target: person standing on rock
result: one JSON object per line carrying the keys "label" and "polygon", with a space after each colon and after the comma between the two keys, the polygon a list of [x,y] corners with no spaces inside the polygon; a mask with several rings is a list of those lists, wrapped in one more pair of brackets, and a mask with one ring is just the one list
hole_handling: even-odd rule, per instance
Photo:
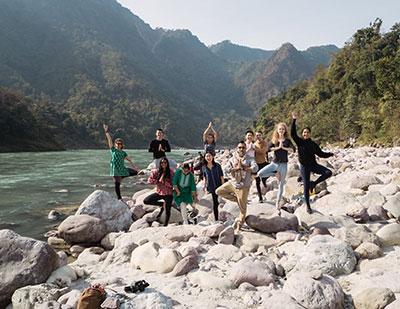
{"label": "person standing on rock", "polygon": [[[103,128],[106,136],[111,153],[110,168],[110,176],[113,176],[116,194],[118,199],[121,200],[122,198],[120,188],[122,179],[128,177],[137,175],[140,169],[134,165],[132,160],[128,156],[126,152],[122,150],[124,145],[123,140],[120,138],[115,139],[114,144],[109,132],[109,128],[107,124],[103,124]],[[133,168],[125,168],[124,160],[128,161]]]}
{"label": "person standing on rock", "polygon": [[242,141],[237,144],[235,153],[224,168],[226,175],[229,175],[229,181],[217,188],[216,193],[220,196],[231,201],[237,202],[239,207],[240,213],[234,224],[234,229],[236,233],[240,230],[245,221],[247,210],[248,196],[252,181],[252,173],[257,173],[258,168],[254,158],[246,154],[246,143]]}
{"label": "person standing on rock", "polygon": [[194,202],[196,202],[197,198],[195,179],[193,173],[190,172],[190,167],[188,163],[184,163],[182,168],[176,170],[174,174],[173,181],[174,195],[173,193],[175,203],[180,209],[183,221],[183,224],[188,224],[187,205],[189,205],[194,209]]}
{"label": "person standing on rock", "polygon": [[[332,171],[316,162],[316,156],[323,158],[328,158],[334,155],[332,152],[323,152],[319,146],[311,138],[311,130],[308,126],[302,129],[302,137],[298,137],[296,126],[297,113],[292,111],[292,118],[291,135],[298,148],[298,156],[300,164],[300,170],[304,188],[304,196],[308,213],[312,213],[309,200],[310,192],[314,190],[317,184],[332,176]],[[321,175],[314,181],[310,181],[310,174],[313,173]]]}
{"label": "person standing on rock", "polygon": [[273,133],[271,141],[269,145],[269,150],[274,151],[274,157],[272,162],[260,170],[258,172],[257,177],[266,177],[271,176],[275,174],[278,180],[279,180],[279,184],[276,202],[276,208],[280,215],[280,201],[282,197],[286,180],[287,169],[288,159],[288,153],[295,150],[295,148],[291,141],[288,137],[288,129],[285,123],[279,123],[276,127]]}
{"label": "person standing on rock", "polygon": [[207,152],[204,158],[204,164],[202,170],[203,175],[205,180],[204,185],[204,190],[212,195],[213,203],[213,210],[215,221],[218,221],[219,214],[218,209],[219,204],[218,197],[216,192],[217,188],[221,186],[225,182],[221,165],[215,162],[213,153]]}
{"label": "person standing on rock", "polygon": [[156,130],[156,139],[152,140],[149,147],[148,151],[153,153],[154,165],[155,163],[156,168],[159,168],[159,164],[161,159],[166,157],[166,152],[171,152],[171,148],[169,143],[168,140],[164,139],[164,131],[160,128]]}
{"label": "person standing on rock", "polygon": [[165,208],[166,216],[164,226],[168,225],[171,214],[171,209],[173,198],[173,186],[172,182],[174,173],[170,168],[168,158],[161,158],[159,164],[159,168],[152,171],[147,183],[156,185],[156,192],[148,196],[144,199],[143,203],[153,205],[162,206],[161,210],[157,218],[159,219]]}
{"label": "person standing on rock", "polygon": [[254,159],[255,157],[255,153],[254,136],[254,132],[251,130],[247,130],[246,133],[245,137],[246,151],[246,155]]}
{"label": "person standing on rock", "polygon": [[212,123],[211,121],[203,134],[203,138],[204,148],[205,153],[209,152],[213,154],[213,156],[215,156],[215,152],[216,144],[218,138],[218,134],[212,125]]}
{"label": "person standing on rock", "polygon": [[[267,141],[263,139],[262,134],[261,132],[256,132],[256,142],[254,143],[255,151],[255,160],[257,164],[259,170],[267,166],[268,162],[268,146]],[[263,199],[261,189],[261,180],[265,188],[266,187],[266,183],[267,177],[256,177],[256,186],[259,199],[259,202],[262,203]]]}

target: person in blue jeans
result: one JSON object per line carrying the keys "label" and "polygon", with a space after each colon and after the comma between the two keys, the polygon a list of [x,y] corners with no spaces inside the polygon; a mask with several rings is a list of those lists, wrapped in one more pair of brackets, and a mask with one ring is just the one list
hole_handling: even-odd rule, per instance
{"label": "person in blue jeans", "polygon": [[[334,155],[332,152],[323,152],[319,146],[311,138],[311,130],[308,126],[302,129],[302,138],[297,135],[296,125],[297,113],[292,111],[292,117],[291,136],[298,148],[298,157],[300,164],[300,170],[304,188],[304,196],[308,213],[311,214],[312,212],[309,199],[310,193],[315,188],[317,184],[324,181],[332,176],[332,171],[316,162],[316,156],[323,158],[328,158]],[[310,174],[313,173],[321,175],[314,181],[310,181]]]}
{"label": "person in blue jeans", "polygon": [[280,213],[280,201],[282,197],[286,180],[288,157],[288,153],[295,150],[295,148],[291,141],[288,137],[288,131],[287,127],[285,123],[279,123],[273,133],[272,139],[269,145],[269,150],[274,151],[274,157],[272,162],[266,166],[261,169],[257,174],[258,177],[267,177],[275,175],[279,181],[278,194],[277,193],[276,205],[279,215]]}

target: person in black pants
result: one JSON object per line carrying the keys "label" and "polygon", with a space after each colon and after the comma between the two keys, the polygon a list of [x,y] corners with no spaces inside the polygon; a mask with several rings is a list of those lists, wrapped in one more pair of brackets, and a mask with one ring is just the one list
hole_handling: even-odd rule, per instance
{"label": "person in black pants", "polygon": [[173,198],[173,185],[172,181],[174,172],[170,169],[169,162],[167,158],[161,158],[160,162],[160,166],[158,169],[154,169],[148,179],[148,184],[156,184],[156,192],[146,197],[143,202],[146,204],[162,206],[161,212],[159,214],[157,219],[159,219],[165,208],[166,216],[164,226],[167,226],[170,218],[171,213],[171,209]]}
{"label": "person in black pants", "polygon": [[[298,156],[300,164],[300,170],[304,188],[304,195],[306,203],[307,212],[311,214],[312,212],[309,199],[310,191],[314,190],[317,184],[332,176],[332,171],[316,162],[315,155],[322,158],[327,158],[333,156],[334,154],[330,152],[323,152],[319,146],[311,138],[311,129],[308,127],[303,128],[302,133],[302,138],[297,135],[296,126],[297,113],[292,112],[292,116],[293,120],[291,128],[291,136],[297,145],[298,149]],[[321,175],[314,181],[310,181],[310,172]]]}
{"label": "person in black pants", "polygon": [[211,193],[213,200],[213,209],[215,221],[218,221],[218,207],[219,205],[218,196],[215,191],[216,189],[224,183],[223,171],[220,165],[214,161],[214,156],[212,152],[206,152],[204,159],[204,163],[202,168],[202,172],[204,176],[205,180],[204,185],[204,191]]}
{"label": "person in black pants", "polygon": [[152,140],[149,146],[149,147],[148,151],[153,153],[153,157],[156,168],[159,168],[159,163],[161,159],[166,157],[166,152],[171,152],[171,148],[169,143],[168,140],[164,139],[164,131],[160,128],[156,130],[156,139]]}

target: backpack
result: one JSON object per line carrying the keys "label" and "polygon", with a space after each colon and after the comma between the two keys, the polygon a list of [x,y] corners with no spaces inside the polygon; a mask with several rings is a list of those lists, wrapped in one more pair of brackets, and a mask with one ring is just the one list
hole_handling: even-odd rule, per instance
{"label": "backpack", "polygon": [[105,299],[105,291],[97,288],[89,287],[84,290],[80,296],[78,300],[77,309],[99,309],[102,303]]}

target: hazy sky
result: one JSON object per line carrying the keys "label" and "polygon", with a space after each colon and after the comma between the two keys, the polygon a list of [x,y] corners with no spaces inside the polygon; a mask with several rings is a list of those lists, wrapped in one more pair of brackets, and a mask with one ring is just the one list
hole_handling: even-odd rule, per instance
{"label": "hazy sky", "polygon": [[383,30],[389,30],[393,24],[400,21],[400,0],[272,0],[117,0],[124,6],[129,8],[142,19],[153,27],[160,27],[170,29],[188,29],[204,43],[208,45],[228,39],[237,44],[266,49],[276,49],[285,42],[290,42],[300,49],[305,49],[310,46],[320,45],[333,43],[340,47],[348,40],[357,29],[367,26],[378,17],[383,20]]}

